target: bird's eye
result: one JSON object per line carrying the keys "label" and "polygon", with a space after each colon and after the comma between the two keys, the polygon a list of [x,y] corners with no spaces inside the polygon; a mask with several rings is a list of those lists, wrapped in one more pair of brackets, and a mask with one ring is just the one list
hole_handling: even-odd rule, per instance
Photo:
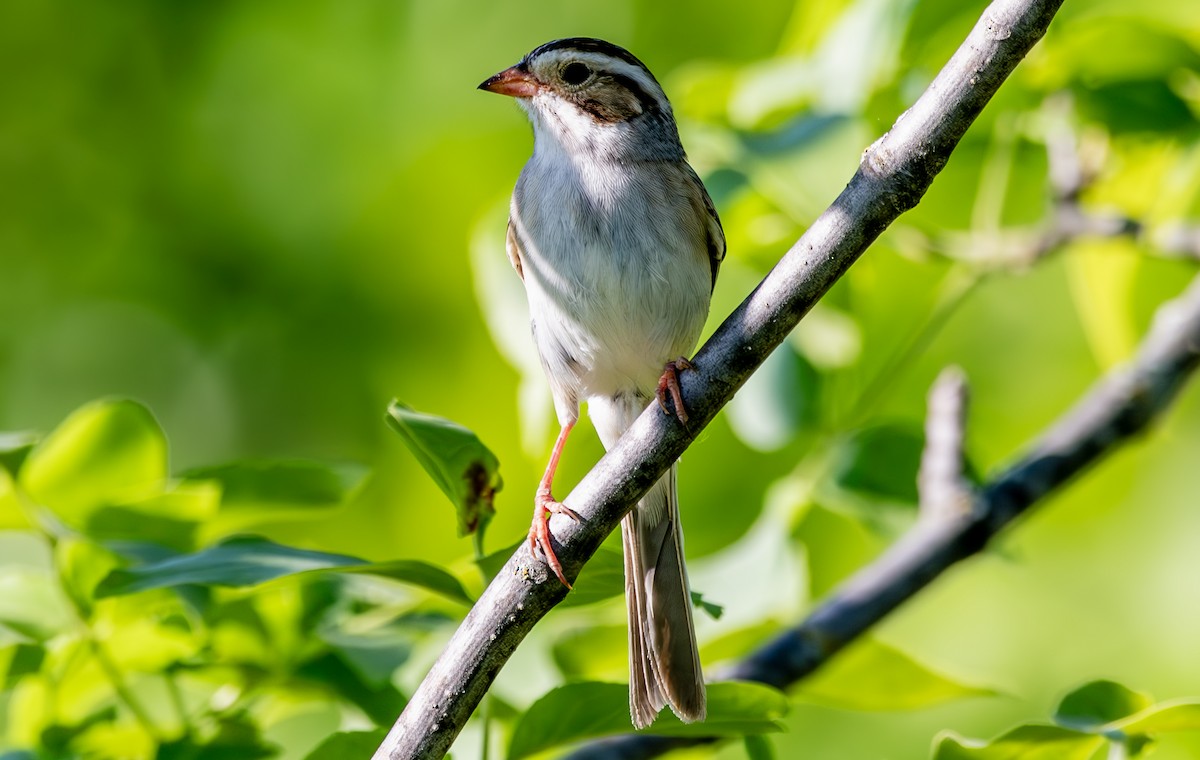
{"label": "bird's eye", "polygon": [[564,67],[561,74],[563,81],[570,85],[579,85],[586,81],[590,76],[592,72],[588,66],[579,62],[571,62]]}

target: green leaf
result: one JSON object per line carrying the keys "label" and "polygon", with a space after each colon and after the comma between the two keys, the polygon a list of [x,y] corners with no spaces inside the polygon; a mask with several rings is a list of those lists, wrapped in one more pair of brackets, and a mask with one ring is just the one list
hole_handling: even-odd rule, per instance
{"label": "green leaf", "polygon": [[102,506],[145,499],[161,491],[167,476],[167,442],[157,422],[148,410],[136,402],[125,400],[105,400],[86,405],[75,412],[31,451],[20,471],[19,483],[32,500],[49,509],[70,525],[81,526],[92,512]]}
{"label": "green leaf", "polygon": [[32,432],[20,431],[0,433],[0,469],[6,470],[9,474],[16,476],[25,460],[39,440],[39,436]]}
{"label": "green leaf", "polygon": [[[204,534],[208,537],[222,535],[264,522],[271,521],[319,518],[342,506],[361,485],[367,473],[366,468],[356,464],[330,464],[298,460],[277,461],[246,461],[189,470],[182,475],[192,485],[204,482],[216,484],[221,489],[219,513],[204,525]],[[164,509],[179,506],[164,504]]]}
{"label": "green leaf", "polygon": [[113,554],[102,547],[85,539],[69,536],[60,539],[54,547],[55,563],[58,568],[64,589],[68,593],[84,616],[90,616],[95,590],[105,577],[119,565],[118,560]]}
{"label": "green leaf", "polygon": [[775,756],[775,752],[770,740],[768,737],[761,734],[751,734],[744,737],[744,745],[748,760],[774,760]]}
{"label": "green leaf", "polygon": [[391,683],[389,678],[378,684],[368,683],[355,669],[351,668],[335,653],[327,652],[320,657],[303,665],[298,672],[300,676],[329,685],[338,696],[357,706],[374,722],[385,725],[395,720],[407,704],[407,700]]}
{"label": "green leaf", "polygon": [[559,606],[566,607],[587,605],[622,595],[625,589],[623,553],[601,547],[586,563],[570,592]]}
{"label": "green leaf", "polygon": [[220,716],[214,726],[204,726],[199,735],[191,735],[161,744],[154,760],[260,760],[278,755],[280,748],[263,740],[257,726],[248,718],[240,714]]}
{"label": "green leaf", "polygon": [[0,530],[23,530],[33,527],[25,513],[13,480],[7,469],[0,468]]}
{"label": "green leaf", "polygon": [[317,571],[333,571],[379,575],[423,588],[467,604],[472,602],[459,581],[444,570],[415,560],[402,560],[374,565],[352,556],[288,547],[256,536],[238,536],[192,554],[179,555],[131,568],[114,570],[96,588],[96,598],[134,593],[143,590],[190,584],[216,585],[237,587],[254,585],[289,575]]}
{"label": "green leaf", "polygon": [[[628,687],[622,684],[586,682],[565,685],[552,690],[534,703],[518,722],[514,729],[507,758],[516,760],[559,746],[595,737],[631,732]],[[761,684],[742,682],[724,682],[707,685],[707,718],[703,723],[684,724],[666,709],[652,727],[640,733],[670,736],[698,736],[737,737],[783,730],[779,720],[788,711],[788,699],[782,692]]]}
{"label": "green leaf", "polygon": [[0,567],[0,626],[32,641],[43,642],[66,630],[72,620],[67,600],[63,596],[60,587],[48,575],[16,566]]}
{"label": "green leaf", "polygon": [[1135,692],[1120,684],[1109,680],[1097,680],[1089,683],[1069,693],[1060,702],[1053,717],[1055,723],[1071,729],[1093,732],[1101,730],[1104,725],[1124,718],[1150,707],[1154,702],[1148,695]]}
{"label": "green leaf", "polygon": [[305,760],[344,760],[348,758],[364,758],[372,756],[386,737],[387,733],[386,728],[374,731],[354,732],[342,732],[333,734],[316,747],[312,752],[305,756]]}
{"label": "green leaf", "polygon": [[943,733],[936,741],[932,760],[1088,760],[1097,749],[1105,742],[1104,738],[1055,726],[1035,725],[1024,725],[1011,730],[991,742],[962,739],[951,733]]}
{"label": "green leaf", "polygon": [[809,589],[812,598],[822,597],[880,553],[885,544],[883,538],[876,532],[869,530],[863,520],[819,504],[811,504],[799,517],[792,531],[792,537],[803,542],[808,569]]}
{"label": "green leaf", "polygon": [[1105,729],[1114,729],[1129,734],[1154,735],[1167,732],[1200,730],[1200,700],[1192,699],[1167,701],[1110,724]]}
{"label": "green leaf", "polygon": [[522,540],[476,559],[475,563],[483,576],[485,583],[490,583],[500,571],[518,548],[524,544],[527,540]]}
{"label": "green leaf", "polygon": [[20,678],[38,671],[41,667],[46,655],[45,649],[41,646],[30,644],[16,644],[0,649],[0,690],[7,690],[12,688]]}
{"label": "green leaf", "polygon": [[446,419],[417,412],[394,399],[388,408],[387,420],[430,476],[450,500],[456,510],[459,536],[467,535],[478,531],[482,534],[494,514],[494,496],[504,485],[498,471],[500,462],[472,431]]}
{"label": "green leaf", "polygon": [[552,659],[559,670],[567,680],[601,680],[627,678],[629,673],[628,626],[623,622],[617,625],[592,625],[567,631],[556,639],[551,649]]}
{"label": "green leaf", "polygon": [[724,612],[724,606],[710,602],[704,599],[703,594],[692,590],[690,593],[691,604],[696,608],[702,610],[714,620],[719,620]]}
{"label": "green leaf", "polygon": [[372,575],[391,579],[422,588],[439,594],[448,599],[470,606],[475,602],[456,577],[439,567],[419,560],[393,560],[393,561],[340,568],[339,572]]}
{"label": "green leaf", "polygon": [[957,682],[932,670],[898,650],[870,637],[855,643],[836,655],[829,663],[801,685],[800,694],[811,700],[843,708],[859,710],[907,710],[918,709],[966,697],[994,695],[994,691]]}
{"label": "green leaf", "polygon": [[923,436],[919,428],[907,425],[891,424],[869,428],[859,431],[845,441],[839,451],[834,470],[835,482],[842,488],[858,492],[869,499],[882,499],[892,502],[916,505],[918,498],[916,480],[923,448]]}

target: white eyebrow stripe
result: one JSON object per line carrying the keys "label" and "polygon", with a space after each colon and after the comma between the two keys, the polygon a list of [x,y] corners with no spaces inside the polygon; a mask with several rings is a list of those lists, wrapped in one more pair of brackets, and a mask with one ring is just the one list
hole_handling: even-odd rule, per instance
{"label": "white eyebrow stripe", "polygon": [[661,87],[645,68],[631,64],[619,58],[602,53],[576,50],[567,48],[560,48],[541,54],[555,62],[577,61],[587,64],[595,70],[629,78],[639,85],[643,91],[655,99],[661,110],[670,111],[669,102]]}

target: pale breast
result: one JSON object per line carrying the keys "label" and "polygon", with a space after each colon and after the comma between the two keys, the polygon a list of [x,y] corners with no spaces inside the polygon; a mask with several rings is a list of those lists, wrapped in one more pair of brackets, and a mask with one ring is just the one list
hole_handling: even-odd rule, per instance
{"label": "pale breast", "polygon": [[696,213],[690,176],[680,164],[661,162],[617,165],[601,164],[581,165],[535,154],[523,171],[513,198],[512,220],[522,248],[523,272],[538,346],[549,372],[568,372],[578,381],[577,396],[611,395],[630,390],[651,392],[665,362],[691,352],[706,319],[711,285],[705,218]]}

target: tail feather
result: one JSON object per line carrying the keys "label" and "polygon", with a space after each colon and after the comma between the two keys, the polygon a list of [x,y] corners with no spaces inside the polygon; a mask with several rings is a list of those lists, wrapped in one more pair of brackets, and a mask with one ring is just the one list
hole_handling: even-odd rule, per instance
{"label": "tail feather", "polygon": [[[705,691],[697,645],[688,580],[686,573],[676,487],[676,469],[674,465],[622,520],[622,527],[630,644],[630,703],[633,725],[638,728],[648,727],[667,704],[685,722],[704,720],[706,710]],[[627,397],[618,399],[589,399],[589,411],[606,449],[614,443],[648,403],[649,399]]]}

